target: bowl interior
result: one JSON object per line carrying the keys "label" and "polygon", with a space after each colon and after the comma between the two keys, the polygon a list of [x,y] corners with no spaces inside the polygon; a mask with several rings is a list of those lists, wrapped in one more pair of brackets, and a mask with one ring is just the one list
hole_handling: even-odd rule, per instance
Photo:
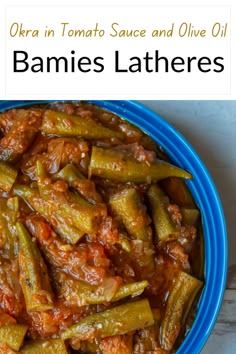
{"label": "bowl interior", "polygon": [[[226,282],[227,268],[227,239],[226,228],[223,211],[219,197],[213,182],[205,166],[199,157],[190,145],[180,133],[168,123],[155,113],[143,106],[135,102],[129,101],[89,101],[120,116],[135,124],[153,138],[157,143],[161,145],[175,164],[191,172],[194,177],[192,181],[187,181],[188,186],[201,212],[203,225],[205,258],[204,273],[205,286],[198,304],[196,317],[192,327],[187,336],[176,353],[199,353],[206,341],[212,330],[218,314],[222,302]],[[31,104],[47,103],[50,101],[0,101],[0,111],[15,107],[25,106]]]}

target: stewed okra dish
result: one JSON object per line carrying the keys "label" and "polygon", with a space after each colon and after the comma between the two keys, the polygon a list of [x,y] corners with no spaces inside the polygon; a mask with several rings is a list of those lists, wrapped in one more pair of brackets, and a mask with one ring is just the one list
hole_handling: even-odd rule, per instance
{"label": "stewed okra dish", "polygon": [[110,354],[173,353],[187,334],[194,319],[196,305],[203,286],[202,271],[203,266],[201,220],[200,213],[184,181],[192,178],[190,173],[172,164],[163,150],[145,133],[127,121],[110,112],[88,103],[57,102],[43,105],[12,109],[0,113],[0,263],[0,353],[5,354],[18,353],[29,354],[99,353]]}

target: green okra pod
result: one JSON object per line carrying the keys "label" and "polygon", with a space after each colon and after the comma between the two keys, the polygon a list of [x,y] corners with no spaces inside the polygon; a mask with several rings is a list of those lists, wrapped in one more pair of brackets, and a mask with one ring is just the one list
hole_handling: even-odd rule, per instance
{"label": "green okra pod", "polygon": [[73,186],[74,181],[78,179],[85,179],[84,175],[80,172],[78,168],[77,168],[72,164],[67,164],[66,166],[61,169],[58,173],[53,176],[54,181],[55,180],[60,179],[67,182],[70,186]]}
{"label": "green okra pod", "polygon": [[109,203],[114,214],[118,216],[121,220],[129,234],[136,239],[143,240],[150,240],[151,236],[151,230],[149,226],[150,220],[146,212],[146,208],[142,203],[139,196],[137,191],[133,188],[126,188],[122,190],[111,196]]}
{"label": "green okra pod", "polygon": [[190,225],[195,226],[199,218],[200,214],[199,210],[194,208],[181,208],[180,210],[182,217],[182,223],[185,225]]}
{"label": "green okra pod", "polygon": [[24,340],[25,335],[27,331],[28,327],[27,325],[19,324],[10,324],[8,325],[4,325],[0,327],[0,342],[5,343],[11,348],[16,351],[18,351],[22,345]]}
{"label": "green okra pod", "polygon": [[29,148],[32,143],[38,132],[39,127],[41,124],[41,120],[42,110],[37,109],[33,110],[22,110],[18,117],[17,113],[15,117],[16,118],[4,135],[0,141],[0,159],[5,161],[14,162],[20,159],[25,151]]}
{"label": "green okra pod", "polygon": [[98,354],[102,353],[102,350],[100,344],[95,342],[94,340],[93,342],[87,341],[81,341],[80,348],[80,352],[88,354]]}
{"label": "green okra pod", "polygon": [[16,180],[18,174],[16,169],[8,163],[4,161],[0,161],[0,189],[5,190],[3,191],[9,192],[11,189]]}
{"label": "green okra pod", "polygon": [[148,164],[145,162],[136,160],[135,158],[122,152],[100,148],[93,146],[89,168],[89,174],[90,176],[94,175],[103,178],[107,178],[111,180],[124,183],[125,182],[147,183],[155,182],[168,177],[174,176],[189,179],[193,178],[189,172],[188,172],[171,164],[161,160],[156,160],[152,163]]}
{"label": "green okra pod", "polygon": [[64,298],[68,306],[79,306],[79,307],[91,304],[102,304],[108,302],[114,302],[129,296],[133,297],[141,294],[148,285],[149,285],[147,281],[143,281],[126,284],[121,285],[117,291],[114,296],[110,297],[110,293],[108,297],[102,290],[102,286],[94,286],[89,284],[72,278],[64,273],[59,273],[58,278],[56,282],[59,284],[57,288],[57,293],[60,297]]}
{"label": "green okra pod", "polygon": [[94,203],[92,204],[100,203],[102,202],[102,198],[100,194],[96,191],[96,189],[95,185],[93,181],[89,179],[86,179],[76,166],[72,164],[67,164],[66,166],[61,169],[58,173],[53,176],[53,180],[62,180],[68,183],[68,185],[74,189],[85,199],[89,202]]}
{"label": "green okra pod", "polygon": [[172,349],[175,342],[184,323],[198,292],[202,286],[202,282],[195,278],[184,272],[179,272],[179,273],[170,291],[165,312],[164,317],[161,324],[161,331],[160,342],[163,349],[168,351]]}
{"label": "green okra pod", "polygon": [[32,340],[26,343],[21,349],[20,353],[25,354],[56,354],[54,353],[61,354],[68,354],[68,351],[65,344],[63,340],[59,339],[45,339],[41,340]]}
{"label": "green okra pod", "polygon": [[[42,211],[40,215],[45,215],[45,218],[49,220],[49,223],[53,216],[53,220],[51,223],[56,233],[64,240],[74,245],[75,244],[83,237],[84,233],[84,232],[79,229],[73,225],[72,225],[68,222],[68,218],[59,210],[55,210],[55,212],[51,215],[47,217]],[[39,204],[38,209],[39,211],[40,206]]]}
{"label": "green okra pod", "polygon": [[[80,196],[75,194],[69,191],[63,192],[55,192],[52,184],[48,183],[48,179],[45,174],[43,166],[41,162],[37,161],[38,182],[39,194],[44,200],[49,202],[55,204],[56,214],[63,218],[63,217],[67,217],[71,225],[76,227],[84,233],[92,233],[96,232],[102,216],[105,216],[106,212],[106,209],[104,204],[95,205],[89,202]],[[57,204],[57,199],[59,200]],[[53,199],[53,202],[50,200]]]}
{"label": "green okra pod", "polygon": [[18,258],[19,262],[20,274],[20,281],[22,288],[26,304],[27,311],[44,311],[49,310],[53,308],[53,296],[48,275],[46,266],[39,250],[37,246],[26,229],[21,222],[17,222],[16,227],[19,239],[19,246],[20,246]]}
{"label": "green okra pod", "polygon": [[[125,227],[131,237],[138,242],[131,242],[131,247],[130,254],[137,272],[140,280],[146,279],[145,273],[151,274],[155,267],[154,260],[154,256],[155,252],[152,240],[152,231],[150,225],[151,220],[147,214],[146,209],[142,202],[136,189],[132,188],[126,188],[111,196],[109,203],[113,212],[120,220]],[[140,247],[144,251],[140,252]]]}
{"label": "green okra pod", "polygon": [[162,190],[157,184],[152,184],[147,193],[151,209],[153,223],[155,228],[156,233],[160,241],[169,241],[175,239],[179,236],[179,231],[176,226],[171,217],[167,209],[168,205],[166,201],[166,196]]}
{"label": "green okra pod", "polygon": [[135,296],[140,295],[149,284],[148,281],[145,280],[143,281],[133,283],[129,283],[121,285],[114,297],[112,298],[112,302],[114,302],[124,298],[124,297],[131,296]]}
{"label": "green okra pod", "polygon": [[44,133],[49,134],[68,136],[76,136],[83,137],[89,139],[111,138],[116,137],[120,139],[124,139],[124,134],[120,132],[107,128],[100,124],[92,120],[87,120],[80,116],[70,115],[60,112],[50,110],[46,110],[43,116],[42,124],[41,129]]}
{"label": "green okra pod", "polygon": [[17,254],[17,250],[18,246],[16,231],[15,227],[15,223],[20,214],[19,207],[19,202],[18,197],[12,197],[7,199],[3,198],[0,198],[0,233],[1,235],[0,248],[4,250],[5,255],[11,259],[13,256]]}
{"label": "green okra pod", "polygon": [[163,352],[159,352],[158,349],[160,349],[158,338],[159,327],[155,324],[146,328],[142,329],[137,332],[134,337],[134,341],[135,345],[134,346],[135,350],[132,354],[160,353],[160,354]]}
{"label": "green okra pod", "polygon": [[63,340],[75,337],[82,340],[93,339],[94,337],[101,338],[122,334],[145,327],[152,325],[154,321],[152,312],[149,303],[147,299],[142,300],[125,304],[115,307],[109,309],[103,312],[97,313],[84,318],[83,320],[78,323],[67,329],[63,332],[61,336]]}
{"label": "green okra pod", "polygon": [[84,232],[79,229],[74,225],[70,221],[72,217],[68,217],[68,212],[67,214],[61,211],[59,206],[52,200],[45,200],[40,197],[38,189],[34,188],[34,189],[24,185],[16,185],[14,189],[14,193],[24,199],[32,208],[43,216],[52,226],[55,231],[65,240],[73,244],[77,243],[80,238],[84,235]]}
{"label": "green okra pod", "polygon": [[73,218],[73,225],[85,233],[94,233],[96,232],[101,221],[102,216],[106,216],[106,209],[101,206],[92,204],[88,202],[84,199],[78,195],[73,194],[71,191],[67,193],[68,202],[61,205],[61,209],[60,213],[66,217]]}
{"label": "green okra pod", "polygon": [[32,201],[33,203],[33,198],[37,196],[39,196],[38,190],[36,188],[32,188],[28,186],[24,185],[23,185],[18,184],[14,186],[13,193],[22,198],[33,208],[33,207],[31,204]]}

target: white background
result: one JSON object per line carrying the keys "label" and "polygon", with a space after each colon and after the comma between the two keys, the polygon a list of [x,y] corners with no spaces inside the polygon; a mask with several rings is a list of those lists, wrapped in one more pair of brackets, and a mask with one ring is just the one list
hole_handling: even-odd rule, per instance
{"label": "white background", "polygon": [[[54,1],[49,2],[41,1],[40,6],[36,1],[32,7],[32,2],[22,1],[19,9],[19,2],[13,1],[1,1],[2,10],[0,14],[1,33],[5,34],[5,47],[1,53],[7,53],[1,56],[1,67],[0,98],[11,99],[39,98],[46,99],[79,99],[110,98],[129,99],[168,98],[187,99],[196,98],[207,99],[222,98],[231,99],[236,97],[234,78],[234,38],[236,18],[234,5],[230,1],[222,3],[215,1],[197,1],[180,2],[177,8],[169,1],[162,2],[146,1],[145,6],[140,2],[124,1],[110,3],[108,8],[107,2],[96,3],[91,1],[84,2],[80,1],[67,1],[67,8],[62,1],[56,1],[57,6],[52,7]],[[62,38],[58,35],[60,21],[68,21],[73,28],[90,28],[97,22],[109,32],[111,22],[119,22],[122,28],[140,27],[149,30],[153,28],[167,28],[175,21],[176,33],[179,24],[183,22],[192,23],[196,29],[206,29],[208,34],[213,23],[218,22],[223,23],[228,22],[228,32],[226,38],[213,38],[209,36],[202,38],[180,38],[176,35],[172,38],[152,38],[148,36],[136,39],[112,38],[107,35],[100,39]],[[171,72],[147,73],[114,73],[114,51],[120,49],[121,66],[127,67],[131,56],[143,56],[148,50],[151,55],[155,49],[159,49],[159,53],[171,59],[176,56],[186,57],[190,56],[207,56],[211,58],[218,56],[224,56],[225,70],[221,73],[202,73],[195,68],[191,73],[175,73]],[[75,50],[77,56],[103,56],[105,69],[102,73],[51,73],[13,73],[12,50],[26,50],[31,57],[38,56],[70,56],[70,51]],[[9,27],[14,21],[21,22],[31,29],[36,28],[43,30],[46,25],[55,29],[57,35],[53,38],[10,38],[9,33]],[[230,41],[230,27],[232,32]]]}

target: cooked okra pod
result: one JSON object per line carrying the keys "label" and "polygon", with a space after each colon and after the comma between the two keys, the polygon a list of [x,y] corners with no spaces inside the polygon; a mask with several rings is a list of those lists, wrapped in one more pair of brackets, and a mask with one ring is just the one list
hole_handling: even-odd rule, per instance
{"label": "cooked okra pod", "polygon": [[[61,218],[66,217],[71,220],[71,225],[76,227],[84,233],[92,233],[96,232],[100,221],[102,216],[105,216],[106,210],[102,204],[98,205],[91,204],[80,196],[73,193],[69,191],[63,192],[57,192],[53,189],[52,184],[44,183],[44,178],[47,180],[43,166],[41,162],[37,161],[38,184],[40,196],[46,201],[48,201],[53,204],[55,204],[55,210],[58,217],[59,214]],[[53,195],[60,195],[59,201],[57,204]],[[50,199],[53,199],[52,203]]]}
{"label": "cooked okra pod", "polygon": [[48,274],[46,266],[39,250],[36,245],[32,240],[31,236],[25,228],[21,222],[17,222],[16,227],[19,239],[19,244],[20,248],[18,257],[19,261],[20,274],[19,275],[22,288],[25,299],[27,311],[44,311],[49,310],[53,308],[53,297],[52,293]]}
{"label": "cooked okra pod", "polygon": [[[110,205],[113,212],[121,221],[130,235],[131,235],[133,239],[139,240],[139,244],[132,243],[131,250],[131,258],[135,258],[136,250],[137,252],[139,248],[139,252],[140,262],[135,262],[135,266],[136,270],[139,274],[139,280],[147,279],[147,276],[144,277],[144,274],[152,272],[154,269],[154,247],[152,241],[152,231],[149,225],[150,223],[150,219],[146,212],[146,208],[142,203],[137,191],[133,188],[127,188],[111,196],[110,201]],[[140,247],[144,250],[141,254],[140,252]]]}
{"label": "cooked okra pod", "polygon": [[17,240],[15,227],[15,223],[19,214],[19,202],[18,197],[7,198],[9,199],[0,198],[0,229],[1,237],[0,248],[3,249],[7,256],[10,260],[17,252]]}
{"label": "cooked okra pod", "polygon": [[175,342],[179,334],[181,328],[184,323],[198,292],[202,286],[202,282],[195,278],[184,272],[179,272],[179,273],[170,291],[164,316],[161,326],[161,335],[160,339],[161,345],[163,349],[168,351],[172,349]]}
{"label": "cooked okra pod", "polygon": [[22,345],[24,340],[25,335],[27,331],[28,327],[27,325],[19,324],[10,324],[8,325],[4,325],[0,327],[0,342],[5,343],[11,348],[16,351],[18,351]]}
{"label": "cooked okra pod", "polygon": [[43,116],[42,124],[41,129],[43,133],[50,134],[68,136],[78,136],[90,139],[111,138],[116,137],[123,140],[124,136],[123,133],[109,129],[96,122],[91,120],[87,120],[78,116],[68,115],[64,113],[50,110],[46,110]]}
{"label": "cooked okra pod", "polygon": [[82,340],[93,339],[94,337],[101,338],[122,334],[145,327],[152,325],[154,321],[153,316],[148,300],[144,299],[139,301],[129,303],[115,307],[114,307],[103,312],[97,313],[84,318],[83,320],[69,328],[61,335],[62,339],[67,339],[75,337]]}
{"label": "cooked okra pod", "polygon": [[156,233],[160,241],[170,241],[178,237],[179,231],[176,226],[167,210],[166,196],[162,190],[157,184],[152,184],[147,193],[151,209],[152,217]]}
{"label": "cooked okra pod", "polygon": [[38,110],[21,110],[21,114],[17,117],[16,116],[16,121],[12,124],[10,128],[2,138],[0,141],[0,159],[6,161],[15,162],[20,159],[24,152],[29,148],[38,132],[39,127],[41,123],[41,119],[42,111]]}
{"label": "cooked okra pod", "polygon": [[70,186],[73,186],[73,182],[78,179],[85,179],[84,175],[72,164],[67,164],[66,166],[61,169],[58,173],[53,176],[53,179],[58,180],[56,179],[60,179],[67,182]]}
{"label": "cooked okra pod", "polygon": [[94,204],[95,203],[100,203],[102,202],[102,198],[101,196],[96,190],[94,182],[89,179],[86,179],[80,171],[72,164],[68,164],[56,174],[53,176],[53,180],[62,180],[68,183],[68,185],[78,191],[81,196],[88,201]]}
{"label": "cooked okra pod", "polygon": [[146,212],[146,208],[142,203],[139,196],[137,191],[133,188],[127,188],[111,196],[110,201],[110,205],[114,214],[118,216],[121,220],[129,234],[136,239],[143,240],[151,240],[151,230],[149,224],[150,224],[150,220]]}
{"label": "cooked okra pod", "polygon": [[199,216],[200,214],[198,209],[192,208],[182,208],[180,209],[182,217],[182,221],[184,225],[190,225],[195,226],[199,218]]}
{"label": "cooked okra pod", "polygon": [[[73,225],[68,224],[68,218],[59,210],[55,210],[55,212],[51,215],[47,217],[45,213],[41,211],[41,215],[45,215],[45,218],[49,220],[48,221],[52,220],[52,216],[53,217],[53,221],[51,223],[56,233],[64,240],[72,244],[76,244],[83,236],[84,234],[85,233]],[[40,205],[37,206],[40,208]]]}
{"label": "cooked okra pod", "polygon": [[68,202],[61,205],[61,215],[73,219],[73,225],[85,233],[93,233],[97,231],[99,224],[101,220],[101,217],[106,215],[106,209],[101,206],[92,204],[88,202],[79,196],[69,192],[67,194]]}
{"label": "cooked okra pod", "polygon": [[21,348],[21,353],[24,354],[56,354],[54,353],[61,354],[68,354],[68,352],[65,344],[63,340],[59,339],[47,339],[43,340],[32,340],[30,341]]}
{"label": "cooked okra pod", "polygon": [[90,176],[94,175],[102,178],[106,178],[118,182],[131,182],[142,183],[149,182],[147,183],[155,182],[168,177],[174,176],[189,179],[193,178],[189,172],[188,172],[171,164],[161,160],[156,160],[152,163],[148,164],[144,162],[136,160],[135,158],[118,151],[99,148],[94,146],[92,149],[92,153],[89,168],[89,174]]}
{"label": "cooked okra pod", "polygon": [[17,170],[8,163],[3,161],[0,161],[0,189],[5,190],[3,191],[9,192],[11,189],[16,180],[18,172],[17,171]]}
{"label": "cooked okra pod", "polygon": [[69,219],[67,214],[61,211],[58,206],[54,201],[46,200],[40,197],[38,190],[22,185],[16,185],[14,189],[14,193],[21,197],[36,211],[46,218],[47,220],[52,226],[57,233],[64,239],[73,244],[77,243],[80,238],[84,235],[84,232],[77,228],[76,226],[69,222],[71,218]]}
{"label": "cooked okra pod", "polygon": [[108,302],[114,302],[124,298],[128,296],[133,296],[140,295],[148,285],[147,281],[136,282],[122,285],[120,287],[113,297],[108,297],[101,291],[101,287],[91,285],[78,280],[72,278],[65,274],[60,273],[59,275],[57,292],[59,296],[65,299],[68,306],[84,306],[90,304],[102,304]]}

